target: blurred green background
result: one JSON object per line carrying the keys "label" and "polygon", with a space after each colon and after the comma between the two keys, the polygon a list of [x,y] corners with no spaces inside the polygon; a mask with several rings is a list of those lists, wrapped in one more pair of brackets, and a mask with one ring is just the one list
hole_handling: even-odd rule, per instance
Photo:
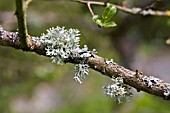
{"label": "blurred green background", "polygon": [[[102,86],[110,83],[109,78],[103,76],[99,73],[91,70],[89,75],[81,85],[73,81],[74,73],[72,64],[58,65],[51,63],[50,59],[29,52],[25,52],[8,47],[0,46],[0,113],[146,113],[170,113],[170,102],[162,99],[142,92],[138,93],[134,90],[134,96],[129,102],[125,102],[122,104],[118,104],[112,98],[108,97],[103,93]],[[40,36],[48,27],[63,26],[67,28],[78,28],[81,32],[81,46],[87,44],[90,49],[96,48],[100,56],[112,59],[122,65],[133,70],[139,69],[141,71],[145,74],[153,75],[159,77],[168,82],[170,82],[170,57],[169,46],[164,43],[170,36],[170,17],[143,16],[127,14],[119,10],[113,19],[117,24],[118,26],[114,28],[100,28],[92,21],[91,16],[85,4],[81,4],[70,0],[33,0],[28,9],[27,16],[29,34],[35,36]],[[17,27],[17,21],[15,15],[15,0],[0,0],[0,24],[7,30],[12,31],[16,31]],[[155,0],[128,0],[128,7],[145,7],[152,3]],[[154,8],[161,10],[167,10],[170,6],[170,0],[163,0]],[[92,6],[94,10],[95,14],[101,14],[104,8],[101,6]],[[109,0],[113,3],[120,4],[122,0]]]}

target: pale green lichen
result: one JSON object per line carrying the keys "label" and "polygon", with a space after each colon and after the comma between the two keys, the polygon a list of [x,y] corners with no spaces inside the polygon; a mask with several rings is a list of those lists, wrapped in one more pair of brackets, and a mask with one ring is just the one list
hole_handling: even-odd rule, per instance
{"label": "pale green lichen", "polygon": [[89,74],[89,69],[88,71],[89,66],[86,64],[76,64],[74,65],[75,75],[74,80],[80,83],[81,84],[83,80],[86,76],[87,75]]}
{"label": "pale green lichen", "polygon": [[148,87],[152,87],[154,85],[158,85],[163,82],[163,81],[158,78],[151,76],[143,76],[142,79],[146,84]]}
{"label": "pale green lichen", "polygon": [[82,48],[80,48],[79,41],[80,41],[80,37],[79,30],[70,28],[68,30],[63,27],[55,27],[57,28],[52,28],[48,29],[46,34],[42,34],[41,38],[40,36],[40,41],[46,48],[45,47],[46,53],[46,55],[51,57],[53,63],[62,64],[63,64],[64,61],[69,58],[80,58],[83,60],[79,63],[81,64],[75,64],[74,67],[75,71],[75,75],[74,79],[81,84],[86,75],[88,75],[89,70],[88,69],[88,64],[86,64],[86,59],[92,55],[92,53],[93,53],[97,52],[95,50],[91,51],[89,51],[87,45],[83,45],[85,46]]}
{"label": "pale green lichen", "polygon": [[46,46],[45,51],[46,49],[46,54],[47,56],[51,56],[52,62],[56,63],[57,61],[57,64],[62,64],[64,60],[70,57],[71,57],[72,53],[77,49],[79,49],[79,44],[80,38],[79,40],[80,33],[79,35],[79,30],[75,29],[71,29],[67,30],[63,27],[61,28],[62,27],[58,27],[54,28],[49,28],[51,29],[47,30],[47,34],[43,34],[40,39],[41,39],[41,42]]}
{"label": "pale green lichen", "polygon": [[132,95],[131,88],[131,87],[125,84],[124,85],[123,78],[119,77],[115,78],[114,77],[110,80],[112,80],[112,84],[108,85],[103,87],[106,95],[108,95],[108,96],[116,98],[116,101],[117,99],[118,103],[123,103],[121,102],[125,99],[129,100]]}
{"label": "pale green lichen", "polygon": [[[46,54],[46,55],[51,57],[53,63],[62,64],[63,64],[64,61],[70,58],[75,59],[73,58],[78,58],[82,59],[79,64],[74,64],[74,68],[75,72],[74,80],[80,83],[81,84],[86,76],[89,74],[89,69],[88,71],[89,66],[86,62],[89,57],[90,57],[97,52],[96,51],[94,48],[91,52],[85,44],[83,48],[80,48],[79,41],[80,41],[80,37],[79,30],[75,29],[68,29],[68,30],[63,27],[58,27],[54,28],[50,28],[45,35],[43,33],[39,40],[41,43],[41,44],[45,46]],[[112,97],[115,97],[118,102],[121,103],[124,98],[129,99],[132,94],[130,91],[130,87],[126,85],[123,83],[123,79],[120,77],[116,77],[118,78],[112,78],[113,84],[109,85],[108,85],[104,87],[106,95],[108,95]],[[106,64],[116,64],[112,61],[114,60],[106,60]]]}

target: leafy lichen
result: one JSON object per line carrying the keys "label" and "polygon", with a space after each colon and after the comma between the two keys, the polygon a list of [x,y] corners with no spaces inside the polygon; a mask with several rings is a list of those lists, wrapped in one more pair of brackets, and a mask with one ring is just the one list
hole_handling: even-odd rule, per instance
{"label": "leafy lichen", "polygon": [[88,69],[89,66],[86,63],[87,58],[91,56],[93,52],[94,54],[96,51],[94,48],[93,51],[89,51],[87,45],[83,45],[85,46],[82,48],[80,48],[79,41],[80,41],[80,37],[79,30],[70,28],[68,30],[63,27],[57,27],[55,28],[51,28],[47,30],[47,34],[42,34],[41,38],[40,36],[40,41],[46,48],[45,47],[46,53],[46,55],[51,57],[53,63],[62,64],[63,64],[64,61],[69,58],[81,58],[82,60],[80,64],[75,64],[74,67],[75,71],[75,75],[74,79],[81,84],[86,75],[88,75],[89,70]]}
{"label": "leafy lichen", "polygon": [[163,82],[163,81],[158,78],[151,76],[143,76],[142,79],[146,84],[148,87],[152,87],[154,85],[158,85]]}
{"label": "leafy lichen", "polygon": [[114,77],[111,79],[113,83],[110,85],[105,86],[103,87],[106,95],[107,95],[111,97],[115,97],[118,102],[118,103],[122,103],[123,99],[125,99],[129,100],[132,95],[132,93],[130,89],[131,89],[131,87],[125,84],[124,85],[123,78],[121,77],[114,78]]}
{"label": "leafy lichen", "polygon": [[79,47],[79,43],[80,39],[79,40],[80,33],[79,35],[79,30],[75,29],[71,29],[67,30],[63,27],[61,28],[62,27],[57,27],[55,28],[49,28],[51,29],[47,30],[47,34],[43,34],[40,39],[41,39],[41,42],[46,46],[45,51],[46,49],[46,54],[47,56],[51,56],[52,61],[53,63],[62,64],[64,60],[72,56],[73,51],[80,49]]}
{"label": "leafy lichen", "polygon": [[[42,34],[42,35],[39,40],[45,46],[46,54],[46,55],[51,57],[53,63],[62,64],[66,59],[73,58],[80,58],[82,59],[79,64],[74,64],[74,68],[75,72],[74,80],[80,83],[81,84],[82,83],[84,78],[89,74],[89,69],[88,71],[89,66],[86,62],[89,57],[90,57],[97,52],[96,51],[94,48],[91,52],[85,44],[83,48],[80,48],[79,42],[80,40],[79,35],[80,37],[79,30],[75,29],[68,29],[68,30],[63,27],[57,27],[55,28],[49,28],[51,29],[47,30],[47,34]],[[108,95],[112,97],[115,97],[120,104],[124,98],[129,99],[132,94],[130,91],[130,87],[126,85],[123,83],[123,79],[121,77],[113,78],[115,77],[112,78],[113,84],[105,86],[104,87],[106,95]],[[114,60],[106,60],[106,64],[116,64],[112,61]]]}
{"label": "leafy lichen", "polygon": [[81,84],[83,80],[86,76],[86,74],[87,76],[89,72],[88,67],[90,67],[86,64],[75,64],[74,67],[75,71],[75,75],[74,80],[80,83]]}

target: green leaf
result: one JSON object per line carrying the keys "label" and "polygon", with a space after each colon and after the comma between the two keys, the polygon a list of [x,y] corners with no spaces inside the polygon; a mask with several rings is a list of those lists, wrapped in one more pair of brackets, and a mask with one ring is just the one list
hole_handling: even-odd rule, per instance
{"label": "green leaf", "polygon": [[114,27],[118,25],[113,21],[111,21],[109,22],[103,23],[102,26],[105,27]]}
{"label": "green leaf", "polygon": [[99,15],[94,15],[92,19],[95,23],[102,27],[113,27],[117,26],[115,22],[113,21],[109,22],[109,21],[116,12],[117,10],[115,6],[111,4],[108,4],[104,10],[102,14],[102,18],[99,17]]}
{"label": "green leaf", "polygon": [[101,19],[100,19],[98,15],[94,15],[96,16],[92,16],[94,17],[92,18],[95,23],[102,27],[114,27],[118,25],[113,21],[107,22],[104,23]]}
{"label": "green leaf", "polygon": [[94,15],[92,19],[95,23],[101,26],[102,26],[102,22],[98,15]]}
{"label": "green leaf", "polygon": [[108,4],[104,11],[102,15],[102,20],[103,22],[102,23],[108,22],[111,18],[116,12],[117,11],[116,7],[111,4]]}

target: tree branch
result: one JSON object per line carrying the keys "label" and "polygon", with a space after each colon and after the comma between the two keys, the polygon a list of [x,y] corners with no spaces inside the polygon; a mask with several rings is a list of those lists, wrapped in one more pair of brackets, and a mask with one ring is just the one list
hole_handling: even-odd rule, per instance
{"label": "tree branch", "polygon": [[92,15],[93,16],[94,16],[93,9],[92,11],[91,4],[89,3],[87,3],[88,8],[90,12]]}
{"label": "tree branch", "polygon": [[27,49],[27,42],[28,34],[27,30],[26,17],[26,5],[24,0],[16,0],[16,13],[15,13],[17,17],[18,23],[19,38],[20,36],[21,38],[20,39],[21,43],[21,47],[24,47],[22,48]]}
{"label": "tree branch", "polygon": [[[145,16],[147,15],[158,16],[170,16],[170,10],[164,11],[155,11],[151,9],[147,9],[145,10],[141,8],[135,8],[137,7],[129,8],[122,6],[117,5],[110,3],[109,4],[111,4],[117,8],[118,9],[127,13],[133,14],[137,14]],[[89,5],[89,4],[98,5],[102,5],[103,6],[108,4],[108,3],[95,1],[90,1],[86,0],[88,1],[82,0],[74,0],[77,2],[83,3]]]}
{"label": "tree branch", "polygon": [[[113,62],[109,62],[108,64],[108,60],[99,56],[95,55],[92,55],[92,56],[88,58],[87,63],[90,67],[90,68],[95,70],[109,77],[112,77],[113,75],[116,77],[122,77],[124,80],[125,84],[126,84],[133,87],[138,91],[143,91],[148,93],[154,95],[161,97],[167,100],[169,100],[170,96],[170,84],[168,83],[166,83],[159,79],[151,76],[147,76],[140,73],[136,70],[135,72],[125,68]],[[22,43],[18,35],[18,32],[13,32],[5,31],[1,26],[0,29],[0,45],[12,47],[18,49],[25,50],[25,49],[21,47]],[[39,38],[31,36],[29,36],[28,39],[28,49],[26,50],[33,52],[37,53],[37,54],[46,56],[46,54],[45,47],[40,43]],[[77,63],[81,63],[81,58],[68,58],[70,59],[66,59],[65,62],[77,64]]]}

